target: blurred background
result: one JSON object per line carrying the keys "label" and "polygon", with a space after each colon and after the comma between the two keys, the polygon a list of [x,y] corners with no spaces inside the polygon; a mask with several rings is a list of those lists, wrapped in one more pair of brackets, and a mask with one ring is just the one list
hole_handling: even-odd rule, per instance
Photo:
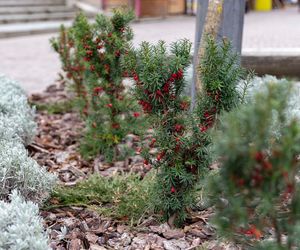
{"label": "blurred background", "polygon": [[[187,38],[194,42],[195,36],[196,19],[197,7],[201,8],[201,1],[193,0],[68,0],[0,0],[0,74],[4,74],[19,81],[28,93],[32,93],[43,90],[49,85],[54,83],[60,70],[60,64],[57,54],[53,52],[49,44],[49,39],[54,36],[62,23],[69,27],[78,11],[84,11],[92,20],[99,11],[109,14],[114,7],[127,6],[134,9],[137,19],[132,25],[135,34],[134,45],[138,44],[142,41],[156,42],[163,39],[168,43],[181,38]],[[242,50],[242,62],[245,67],[255,69],[258,74],[272,74],[281,76],[300,77],[300,1],[296,0],[246,0]]]}

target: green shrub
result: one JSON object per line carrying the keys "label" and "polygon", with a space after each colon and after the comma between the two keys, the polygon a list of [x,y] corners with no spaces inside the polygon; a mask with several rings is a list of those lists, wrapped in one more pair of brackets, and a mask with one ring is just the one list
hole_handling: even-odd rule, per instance
{"label": "green shrub", "polygon": [[60,55],[64,69],[69,77],[73,80],[73,85],[79,101],[80,112],[85,115],[86,125],[86,129],[84,137],[81,144],[81,152],[84,157],[89,158],[101,153],[105,156],[105,160],[110,162],[124,156],[128,151],[117,146],[123,142],[126,135],[130,133],[141,132],[143,127],[143,119],[140,115],[138,106],[134,101],[129,92],[124,86],[123,81],[127,74],[123,69],[122,64],[123,57],[127,54],[131,47],[132,33],[129,23],[134,17],[133,13],[122,10],[115,10],[113,17],[108,17],[102,14],[98,15],[94,24],[90,24],[87,19],[83,14],[79,14],[70,30],[66,30],[62,28],[60,38],[52,40],[53,46]]}
{"label": "green shrub", "polygon": [[[201,70],[203,90],[196,105],[197,109],[191,114],[189,110],[189,102],[182,94],[186,85],[184,73],[190,62],[189,58],[191,45],[188,41],[184,40],[173,43],[169,53],[163,41],[154,46],[144,41],[138,50],[134,51],[125,58],[126,65],[134,75],[136,95],[147,117],[151,122],[155,131],[154,137],[144,149],[145,164],[150,164],[159,170],[158,172],[152,194],[156,210],[163,213],[164,218],[179,225],[186,219],[186,209],[195,203],[194,193],[196,184],[199,180],[199,176],[204,174],[210,163],[210,156],[209,152],[210,140],[208,130],[214,126],[217,117],[222,110],[230,110],[239,103],[239,97],[237,86],[243,75],[243,71],[239,66],[235,56],[231,54],[231,48],[229,43],[215,44],[213,39],[208,38],[206,57],[202,59]],[[152,159],[149,151],[156,146],[159,150],[156,159]]]}
{"label": "green shrub", "polygon": [[211,187],[216,204],[217,211],[215,220],[220,233],[233,241],[241,244],[249,249],[271,249],[297,249],[300,244],[300,193],[297,178],[300,168],[300,164],[298,159],[300,150],[300,130],[299,121],[291,118],[288,109],[288,104],[291,93],[291,86],[287,83],[274,83],[270,82],[264,92],[254,95],[253,102],[222,116],[220,130],[214,138],[216,155],[220,162],[220,174],[213,179]]}

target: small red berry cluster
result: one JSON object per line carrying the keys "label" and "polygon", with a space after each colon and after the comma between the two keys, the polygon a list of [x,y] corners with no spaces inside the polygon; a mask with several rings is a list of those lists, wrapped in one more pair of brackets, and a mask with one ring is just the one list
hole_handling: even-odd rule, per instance
{"label": "small red berry cluster", "polygon": [[200,129],[201,132],[205,132],[214,125],[215,118],[217,111],[216,107],[214,107],[209,110],[210,111],[205,111],[203,115],[201,124],[199,125]]}
{"label": "small red berry cluster", "polygon": [[215,90],[217,91],[206,91],[206,98],[208,98],[209,102],[208,101],[209,105],[212,105],[212,107],[209,107],[204,110],[202,115],[200,124],[199,125],[200,132],[204,133],[205,132],[213,126],[215,122],[216,115],[220,112],[219,108],[222,100],[221,98],[221,94],[220,90]]}
{"label": "small red berry cluster", "polygon": [[[162,87],[157,89],[154,91],[152,91],[148,89],[144,89],[144,85],[141,81],[137,73],[133,71],[132,75],[137,87],[144,90],[143,91],[144,94],[143,99],[139,99],[139,103],[145,113],[150,113],[153,111],[154,105],[156,109],[164,109],[164,112],[167,112],[165,108],[167,107],[164,105],[170,101],[172,101],[176,100],[175,92],[176,86],[176,81],[181,80],[183,77],[183,73],[182,69],[177,69],[176,73],[172,73],[171,75],[162,86]],[[186,110],[188,106],[188,104],[184,102],[180,103],[182,110]],[[128,75],[127,71],[125,75]]]}

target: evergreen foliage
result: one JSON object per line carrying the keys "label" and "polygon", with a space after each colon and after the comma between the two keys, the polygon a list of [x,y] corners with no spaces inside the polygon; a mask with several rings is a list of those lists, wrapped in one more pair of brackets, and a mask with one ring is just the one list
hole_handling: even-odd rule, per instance
{"label": "evergreen foliage", "polygon": [[75,93],[78,100],[84,103],[80,103],[84,106],[86,105],[85,94],[86,92],[85,87],[83,82],[84,78],[85,66],[84,68],[83,58],[81,58],[76,47],[74,46],[75,40],[74,33],[72,29],[68,29],[61,25],[60,29],[59,38],[52,38],[50,41],[53,48],[59,55],[62,64],[62,68],[65,73],[66,80],[71,88]]}
{"label": "evergreen foliage", "polygon": [[[130,66],[136,85],[136,95],[144,111],[148,116],[155,130],[154,138],[150,141],[148,146],[144,148],[143,153],[145,159],[145,164],[150,164],[156,168],[159,168],[153,193],[156,207],[159,212],[161,209],[166,220],[175,214],[177,222],[183,222],[185,214],[185,207],[191,204],[191,187],[195,180],[193,172],[196,171],[189,164],[185,164],[188,149],[187,141],[190,136],[187,132],[186,121],[189,104],[181,95],[185,85],[183,73],[190,62],[190,56],[191,43],[186,40],[181,40],[171,45],[170,53],[168,53],[165,43],[161,41],[155,46],[143,41],[139,50],[127,57],[126,65]],[[158,147],[159,151],[156,156],[156,159],[151,159],[148,150],[154,147]]]}
{"label": "evergreen foliage", "polygon": [[299,160],[300,142],[300,130],[299,121],[290,117],[287,111],[289,99],[291,95],[291,85],[272,82],[266,85],[267,89],[261,93],[255,93],[253,102],[222,116],[220,130],[214,138],[216,154],[221,163],[220,174],[214,178],[211,187],[216,204],[217,212],[215,219],[220,233],[232,240],[241,244],[248,249],[297,249],[300,245],[300,216],[300,199],[299,184],[297,180],[300,168]]}
{"label": "evergreen foliage", "polygon": [[[107,161],[112,161],[127,153],[127,150],[121,150],[118,146],[123,140],[128,133],[133,133],[140,132],[143,124],[143,120],[138,111],[138,105],[135,103],[122,82],[127,75],[122,68],[122,63],[123,57],[127,54],[131,47],[132,33],[129,23],[134,17],[133,13],[123,10],[116,10],[111,18],[101,14],[97,16],[95,24],[90,24],[87,19],[82,13],[78,15],[71,30],[67,31],[62,29],[60,37],[53,41],[53,46],[60,55],[63,64],[63,68],[72,79],[75,84],[77,95],[81,101],[81,113],[86,114],[86,132],[83,140],[81,144],[81,151],[84,157],[92,157],[99,153],[104,155]],[[74,72],[74,67],[79,70]]]}
{"label": "evergreen foliage", "polygon": [[[125,63],[131,70],[136,86],[136,95],[142,108],[152,122],[155,133],[154,137],[144,149],[145,164],[150,164],[158,169],[155,185],[153,191],[154,202],[158,211],[162,211],[165,219],[169,219],[170,224],[174,221],[179,226],[186,218],[186,209],[194,204],[194,197],[195,185],[199,179],[199,176],[205,172],[211,162],[210,159],[209,148],[211,141],[207,132],[214,124],[217,119],[217,115],[223,110],[230,110],[239,103],[239,97],[237,85],[242,78],[244,71],[239,67],[236,56],[232,55],[230,44],[226,42],[220,45],[215,43],[212,38],[208,38],[206,55],[201,64],[201,73],[204,86],[198,102],[196,111],[191,114],[189,110],[189,102],[182,95],[185,85],[184,72],[190,62],[189,57],[191,45],[186,39],[173,43],[169,53],[164,42],[160,42],[155,46],[144,41],[139,49],[126,57]],[[154,146],[160,149],[155,160],[150,157],[149,150]]]}
{"label": "evergreen foliage", "polygon": [[151,171],[141,180],[140,176],[134,174],[122,175],[115,175],[109,178],[96,175],[91,176],[87,180],[80,182],[74,187],[61,187],[54,190],[52,197],[59,201],[59,205],[78,206],[84,206],[96,211],[105,216],[109,216],[116,219],[121,219],[127,223],[132,224],[138,224],[141,219],[147,214],[149,214],[149,200],[150,190],[153,184],[154,175]]}

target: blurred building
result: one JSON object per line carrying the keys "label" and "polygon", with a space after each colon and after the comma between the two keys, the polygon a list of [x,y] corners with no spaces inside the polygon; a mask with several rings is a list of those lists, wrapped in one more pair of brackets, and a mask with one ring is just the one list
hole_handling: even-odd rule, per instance
{"label": "blurred building", "polygon": [[101,9],[105,11],[109,11],[114,8],[122,6],[128,6],[134,9],[138,17],[161,17],[169,15],[192,14],[196,13],[197,4],[197,0],[85,0],[83,1],[91,3],[95,5],[100,5]]}

